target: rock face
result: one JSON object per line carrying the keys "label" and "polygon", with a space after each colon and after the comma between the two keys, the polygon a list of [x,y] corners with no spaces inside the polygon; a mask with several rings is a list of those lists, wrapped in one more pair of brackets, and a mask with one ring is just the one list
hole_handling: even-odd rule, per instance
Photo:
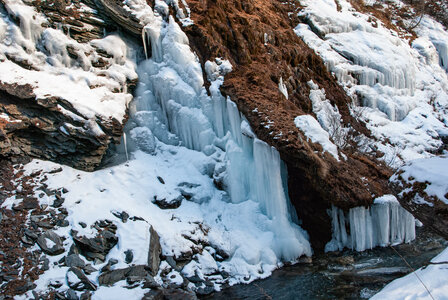
{"label": "rock face", "polygon": [[0,36],[0,67],[2,75],[0,79],[0,157],[13,157],[24,156],[41,158],[67,164],[76,168],[91,171],[99,165],[109,145],[120,142],[124,124],[127,119],[127,104],[133,97],[126,91],[135,85],[137,76],[131,63],[127,58],[127,46],[117,35],[105,36],[110,31],[115,31],[121,28],[101,11],[107,1],[103,4],[90,1],[34,1],[27,4],[5,0],[0,2],[1,17],[0,24],[5,34],[10,40]]}
{"label": "rock face", "polygon": [[[347,141],[348,145],[345,149],[346,160],[337,161],[327,153],[323,153],[321,146],[308,141],[304,134],[294,125],[294,120],[298,115],[313,114],[308,82],[312,80],[325,90],[328,98],[332,104],[338,106],[344,124],[351,124],[353,136],[362,133],[368,135],[368,130],[351,116],[348,110],[348,105],[351,101],[333,77],[326,69],[322,61],[302,40],[295,36],[292,29],[299,22],[287,13],[297,11],[295,6],[274,1],[259,1],[255,0],[239,1],[192,1],[188,1],[194,25],[185,28],[191,45],[198,55],[202,63],[218,57],[229,59],[234,67],[232,72],[226,76],[222,92],[236,102],[240,111],[245,115],[258,137],[276,148],[287,165],[289,178],[288,185],[290,198],[297,210],[303,226],[310,234],[313,247],[320,248],[330,239],[331,228],[326,210],[333,204],[343,209],[372,204],[373,198],[388,192],[387,179],[391,174],[388,168],[382,165],[372,158],[356,153],[356,147],[349,136]],[[288,97],[278,88],[282,82],[284,86]],[[362,177],[368,178],[363,183]]]}
{"label": "rock face", "polygon": [[8,115],[8,120],[0,119],[0,156],[11,156],[24,155],[56,161],[86,170],[93,170],[100,162],[110,143],[120,141],[123,125],[115,119],[108,122],[101,122],[104,134],[96,135],[87,130],[72,130],[68,131],[61,125],[70,124],[80,125],[76,121],[61,112],[61,107],[64,107],[75,115],[79,114],[68,101],[57,97],[38,100],[30,85],[7,84],[0,81],[0,105],[4,114]]}
{"label": "rock face", "polygon": [[392,176],[390,181],[392,187],[398,196],[399,203],[427,227],[444,238],[448,240],[448,192],[446,185],[448,178],[446,171],[448,167],[448,159],[446,156],[436,157],[416,160],[405,165]]}

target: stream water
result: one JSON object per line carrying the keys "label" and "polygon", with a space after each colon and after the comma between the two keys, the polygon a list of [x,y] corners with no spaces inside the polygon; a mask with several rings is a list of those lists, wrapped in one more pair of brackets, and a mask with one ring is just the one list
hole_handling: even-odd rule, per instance
{"label": "stream water", "polygon": [[313,257],[312,263],[286,266],[276,271],[267,279],[255,281],[247,285],[236,285],[225,289],[221,292],[210,295],[203,299],[295,299],[356,299],[369,298],[379,291],[388,283],[411,272],[405,261],[399,255],[403,256],[413,269],[417,269],[427,264],[435,256],[448,246],[448,242],[420,227],[415,241],[409,244],[398,245],[393,247],[379,248],[362,252],[346,250],[339,252],[320,254]]}

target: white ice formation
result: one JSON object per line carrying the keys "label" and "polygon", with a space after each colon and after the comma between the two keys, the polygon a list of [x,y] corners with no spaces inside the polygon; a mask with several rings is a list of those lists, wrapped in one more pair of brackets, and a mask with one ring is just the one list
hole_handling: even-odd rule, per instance
{"label": "white ice formation", "polygon": [[179,145],[202,152],[212,159],[207,171],[217,182],[221,182],[228,192],[232,203],[239,203],[250,200],[259,203],[261,211],[272,220],[272,230],[275,241],[273,249],[278,259],[286,261],[294,260],[302,255],[311,255],[311,249],[305,233],[300,227],[294,224],[286,188],[286,172],[277,150],[257,138],[252,131],[247,121],[240,113],[235,103],[223,97],[219,90],[225,74],[232,70],[229,62],[218,58],[213,62],[208,61],[205,65],[207,77],[210,82],[210,96],[204,86],[202,69],[196,56],[190,49],[187,37],[171,16],[165,21],[157,11],[152,16],[147,18],[150,22],[145,27],[143,36],[146,52],[151,47],[152,56],[139,64],[138,71],[140,80],[137,90],[137,96],[131,109],[134,123],[131,136],[134,140],[139,134],[151,135],[159,142],[171,145]]}
{"label": "white ice formation", "polygon": [[[448,85],[447,68],[448,34],[441,24],[426,16],[415,30],[418,37],[411,43],[369,13],[357,11],[348,0],[322,0],[318,1],[305,0],[301,1],[303,8],[298,15],[305,21],[295,28],[296,34],[321,56],[328,70],[333,73],[346,92],[353,100],[354,105],[350,107],[353,116],[365,122],[375,139],[364,140],[360,147],[365,151],[379,151],[385,154],[382,159],[391,166],[396,167],[413,159],[429,157],[442,145],[441,136],[448,136],[448,122],[445,117],[448,106]],[[400,4],[398,0],[392,2]]]}
{"label": "white ice formation", "polygon": [[373,205],[370,208],[360,207],[351,208],[347,214],[343,210],[333,206],[330,213],[332,221],[332,240],[325,246],[325,251],[336,251],[345,248],[361,251],[379,246],[383,247],[403,243],[408,243],[415,239],[415,219],[411,214],[402,208],[394,196],[390,195],[385,195],[375,200]]}

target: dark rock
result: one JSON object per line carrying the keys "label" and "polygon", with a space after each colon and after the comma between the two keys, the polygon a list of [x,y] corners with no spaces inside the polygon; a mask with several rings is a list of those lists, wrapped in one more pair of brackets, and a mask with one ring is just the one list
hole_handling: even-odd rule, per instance
{"label": "dark rock", "polygon": [[82,255],[91,260],[98,259],[104,261],[105,257],[108,253],[118,242],[118,238],[111,231],[105,230],[101,232],[94,238],[89,238],[82,236],[76,236],[77,232],[73,231],[72,232],[73,239],[76,245],[79,249]]}
{"label": "dark rock", "polygon": [[128,277],[132,277],[134,280],[144,280],[148,273],[144,265],[139,265],[121,269],[117,269],[105,272],[98,277],[99,285],[110,286],[114,284],[119,281],[124,280]]}
{"label": "dark rock", "polygon": [[53,202],[52,207],[57,208],[61,207],[65,200],[65,199],[61,197],[56,194],[56,198]]}
{"label": "dark rock", "polygon": [[60,288],[63,284],[61,281],[57,280],[52,280],[51,282],[50,280],[49,286],[50,286],[56,289]]}
{"label": "dark rock", "polygon": [[82,269],[84,268],[86,264],[85,263],[77,254],[71,254],[65,257],[65,262],[66,266],[71,267],[77,267]]}
{"label": "dark rock", "polygon": [[160,290],[152,290],[145,294],[141,300],[161,300],[165,299],[164,296],[163,292]]}
{"label": "dark rock", "polygon": [[85,291],[85,292],[81,294],[80,300],[91,300],[91,293],[89,291]]}
{"label": "dark rock", "polygon": [[215,291],[213,286],[207,285],[205,287],[201,287],[199,288],[195,291],[197,295],[208,295],[214,292]]}
{"label": "dark rock", "polygon": [[148,256],[148,265],[151,271],[151,275],[155,276],[158,272],[160,264],[160,258],[161,250],[160,239],[158,233],[154,230],[152,226],[150,226],[150,240]]}
{"label": "dark rock", "polygon": [[[57,234],[50,230],[49,230],[42,234],[41,234],[37,240],[38,245],[39,245],[43,252],[50,255],[58,255],[64,252],[65,251],[62,240]],[[52,242],[50,246],[48,240]]]}
{"label": "dark rock", "polygon": [[68,289],[66,293],[66,299],[69,300],[77,300],[79,299],[75,291],[71,289]]}
{"label": "dark rock", "polygon": [[83,222],[79,222],[79,224],[82,228],[86,228],[87,226],[87,224]]}
{"label": "dark rock", "polygon": [[86,289],[90,290],[94,290],[93,291],[97,289],[96,285],[88,279],[81,269],[80,269],[76,267],[71,267],[68,271],[66,276],[69,287],[75,290],[81,291]]}
{"label": "dark rock", "polygon": [[88,275],[92,274],[93,273],[98,271],[98,270],[94,268],[94,267],[89,264],[87,264],[82,268],[84,272]]}
{"label": "dark rock", "polygon": [[146,277],[145,275],[143,286],[141,287],[146,288],[155,289],[160,288],[160,286],[155,280],[152,276],[148,275]]}
{"label": "dark rock", "polygon": [[182,195],[180,195],[175,198],[167,200],[166,198],[160,199],[157,198],[157,196],[154,196],[154,201],[152,202],[162,209],[175,209],[179,207],[185,197]]}
{"label": "dark rock", "polygon": [[36,284],[33,283],[28,279],[22,283],[15,287],[14,289],[17,294],[22,294],[28,291],[36,288],[37,287]]}
{"label": "dark rock", "polygon": [[33,240],[37,240],[38,238],[38,236],[36,232],[32,231],[29,229],[25,229],[24,232],[27,237]]}
{"label": "dark rock", "polygon": [[162,177],[158,176],[157,175],[157,179],[158,179],[160,183],[165,184],[165,182]]}
{"label": "dark rock", "polygon": [[112,214],[118,218],[121,219],[122,222],[125,223],[127,222],[129,218],[129,214],[124,211],[120,213],[121,212],[112,211]]}
{"label": "dark rock", "polygon": [[60,219],[56,222],[56,226],[63,227],[68,227],[69,225],[69,221],[65,219]]}
{"label": "dark rock", "polygon": [[128,265],[129,264],[133,261],[133,251],[129,249],[124,252],[125,256],[125,261]]}
{"label": "dark rock", "polygon": [[164,289],[163,291],[164,299],[169,300],[197,300],[196,294],[193,292],[180,289]]}

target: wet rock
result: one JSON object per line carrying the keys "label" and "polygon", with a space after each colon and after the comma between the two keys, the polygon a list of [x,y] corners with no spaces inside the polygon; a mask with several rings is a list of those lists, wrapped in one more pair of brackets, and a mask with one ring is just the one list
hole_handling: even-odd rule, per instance
{"label": "wet rock", "polygon": [[154,196],[154,201],[152,202],[162,209],[175,209],[179,207],[185,197],[182,195],[180,195],[175,198],[167,200],[166,198],[160,199],[157,198],[157,196]]}
{"label": "wet rock", "polygon": [[49,255],[57,255],[61,254],[65,251],[62,240],[57,234],[50,230],[49,230],[42,234],[41,234],[37,240],[37,242],[42,251]]}
{"label": "wet rock", "polygon": [[75,290],[81,291],[86,289],[90,290],[94,290],[93,291],[97,289],[96,285],[88,279],[81,269],[80,269],[76,267],[71,267],[67,273],[66,277],[69,287]]}
{"label": "wet rock", "polygon": [[160,264],[160,257],[161,251],[160,238],[158,234],[153,228],[154,227],[150,226],[150,240],[148,256],[148,265],[151,271],[151,275],[155,276],[158,273]]}
{"label": "wet rock", "polygon": [[134,254],[133,256],[133,251],[129,249],[124,252],[125,256],[125,261],[128,265],[129,264],[133,261]]}
{"label": "wet rock", "polygon": [[354,264],[354,257],[352,256],[342,256],[340,257],[336,257],[334,260],[335,263],[346,266],[346,265],[350,265]]}

